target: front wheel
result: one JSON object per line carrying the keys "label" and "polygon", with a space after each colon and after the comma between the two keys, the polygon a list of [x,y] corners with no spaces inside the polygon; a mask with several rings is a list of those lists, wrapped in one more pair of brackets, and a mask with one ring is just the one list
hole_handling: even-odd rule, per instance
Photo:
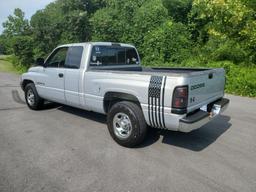
{"label": "front wheel", "polygon": [[24,92],[25,92],[25,99],[27,104],[30,109],[35,110],[41,109],[44,103],[44,100],[41,98],[40,97],[37,92],[35,85],[32,83],[28,83],[30,84],[26,85]]}
{"label": "front wheel", "polygon": [[117,103],[112,106],[108,114],[107,121],[108,119],[108,128],[111,135],[114,140],[119,144],[126,147],[133,147],[140,144],[144,139],[146,135],[147,130],[147,126],[141,109],[137,104],[130,102],[126,101],[122,101]]}

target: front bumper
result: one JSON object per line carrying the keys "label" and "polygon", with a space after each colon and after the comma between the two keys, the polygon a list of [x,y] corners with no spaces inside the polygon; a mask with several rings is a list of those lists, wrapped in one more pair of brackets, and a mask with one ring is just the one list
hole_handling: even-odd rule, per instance
{"label": "front bumper", "polygon": [[[193,130],[197,129],[201,127],[216,117],[224,111],[226,110],[229,104],[229,99],[223,98],[219,100],[210,104],[211,106],[211,107],[210,111],[206,112],[208,111],[199,110],[196,112],[192,114],[190,114],[183,118],[179,120],[179,126],[178,130],[182,132],[189,132]],[[213,106],[216,106],[220,108],[218,114],[213,114],[213,112],[211,110]]]}

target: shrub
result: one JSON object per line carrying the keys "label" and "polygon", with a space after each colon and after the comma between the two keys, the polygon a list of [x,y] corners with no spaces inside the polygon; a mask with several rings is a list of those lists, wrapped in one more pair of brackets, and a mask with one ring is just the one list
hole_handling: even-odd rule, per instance
{"label": "shrub", "polygon": [[227,81],[226,82],[226,86],[225,88],[227,93],[229,93],[244,96],[256,97],[256,80],[255,76],[256,72],[256,67],[250,66],[252,67],[244,66],[239,66],[229,61],[224,61],[220,62],[211,62],[205,65],[208,67],[213,68],[224,68],[226,72]]}
{"label": "shrub", "polygon": [[33,39],[29,36],[16,36],[18,37],[13,37],[13,52],[16,57],[18,60],[18,62],[16,61],[15,60],[14,65],[21,65],[26,68],[29,68],[31,64],[32,64],[34,59],[33,58]]}
{"label": "shrub", "polygon": [[[236,42],[231,40],[227,40],[223,42],[218,41],[214,40],[210,40],[207,44],[206,46],[209,46],[209,50],[211,50],[211,53],[209,54],[212,60],[217,61],[228,61],[226,60],[232,61],[236,64],[243,62],[247,56],[247,54],[245,50]],[[215,47],[214,44],[217,44]]]}
{"label": "shrub", "polygon": [[179,63],[184,60],[189,58],[192,45],[190,39],[190,35],[185,25],[180,23],[174,23],[171,21],[167,21],[161,26],[149,33],[144,37],[144,41],[142,51],[143,56],[144,54],[144,61],[149,63],[160,62],[164,63],[169,62]]}

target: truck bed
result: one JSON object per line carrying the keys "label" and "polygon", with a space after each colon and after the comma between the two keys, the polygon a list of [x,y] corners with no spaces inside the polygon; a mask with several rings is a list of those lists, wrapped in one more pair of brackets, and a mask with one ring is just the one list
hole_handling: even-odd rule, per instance
{"label": "truck bed", "polygon": [[[102,72],[106,72],[110,73],[117,74],[122,78],[122,74],[126,77],[127,74],[136,75],[162,76],[174,78],[184,78],[179,82],[183,82],[189,86],[189,97],[191,100],[188,105],[188,112],[194,111],[194,110],[198,109],[204,105],[223,97],[224,93],[225,77],[225,73],[224,69],[218,68],[212,68],[214,69],[208,68],[154,68],[135,66],[125,66],[123,67],[111,66],[105,67],[101,66],[94,69],[92,71]],[[174,89],[174,87],[171,88]]]}
{"label": "truck bed", "polygon": [[206,68],[142,68],[142,71],[148,72],[152,72],[167,73],[187,73],[196,72],[210,70]]}
{"label": "truck bed", "polygon": [[150,67],[132,66],[110,66],[104,67],[106,66],[102,66],[98,67],[92,67],[91,70],[96,71],[108,71],[122,73],[122,72],[127,74],[128,73],[132,73],[154,75],[172,75],[179,76],[186,75],[186,76],[196,72],[202,72],[210,70],[212,70],[213,69],[203,68],[182,68],[184,67],[179,68],[169,67],[170,68],[164,67],[158,68],[154,67]]}

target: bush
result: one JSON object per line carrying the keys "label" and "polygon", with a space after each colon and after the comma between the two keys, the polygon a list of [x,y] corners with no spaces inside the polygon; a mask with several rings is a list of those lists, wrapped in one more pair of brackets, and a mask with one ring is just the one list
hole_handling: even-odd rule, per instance
{"label": "bush", "polygon": [[236,64],[246,61],[247,55],[246,51],[236,42],[231,40],[214,39],[210,39],[206,45],[205,46],[205,54],[209,56],[211,60],[216,61],[226,61],[228,60],[233,62]]}
{"label": "bush", "polygon": [[12,51],[10,43],[9,43],[10,41],[8,37],[6,35],[2,34],[1,36],[0,34],[0,54],[4,54],[7,55],[12,53]]}
{"label": "bush", "polygon": [[229,93],[244,96],[256,97],[256,80],[255,76],[256,72],[256,67],[250,67],[238,66],[228,61],[223,61],[225,62],[209,63],[208,66],[211,67],[223,67],[226,71],[227,82],[226,83],[226,91]]}
{"label": "bush", "polygon": [[142,51],[144,57],[144,61],[149,63],[160,62],[164,63],[169,62],[180,63],[184,60],[188,59],[190,57],[192,44],[190,40],[190,35],[185,25],[180,23],[174,23],[171,21],[167,21],[161,26],[149,33],[145,36]]}
{"label": "bush", "polygon": [[[33,56],[33,40],[31,37],[27,36],[16,36],[18,37],[13,37],[13,52],[15,56],[14,65],[17,67],[20,67],[17,65],[20,65],[24,67],[25,68],[29,68],[33,62],[34,61]],[[17,58],[17,61],[15,61],[16,60]]]}

